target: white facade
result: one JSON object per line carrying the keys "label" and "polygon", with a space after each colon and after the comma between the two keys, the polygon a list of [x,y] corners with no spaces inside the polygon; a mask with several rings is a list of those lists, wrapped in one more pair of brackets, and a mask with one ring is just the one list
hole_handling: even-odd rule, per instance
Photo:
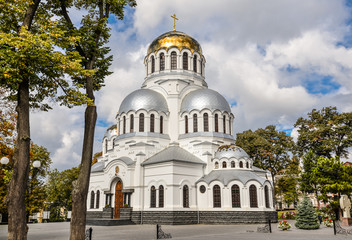
{"label": "white facade", "polygon": [[[87,211],[102,211],[108,204],[116,210],[126,204],[137,211],[273,211],[272,183],[268,179],[267,172],[254,167],[252,161],[241,148],[234,146],[233,125],[234,118],[229,105],[223,96],[213,90],[208,89],[205,79],[205,60],[200,46],[196,40],[186,34],[174,31],[163,34],[151,43],[144,61],[146,76],[141,88],[128,95],[122,103],[116,118],[116,123],[107,130],[103,140],[102,155],[92,167],[90,181]],[[123,188],[115,189],[119,181]],[[118,218],[119,213],[115,212],[113,217]]]}

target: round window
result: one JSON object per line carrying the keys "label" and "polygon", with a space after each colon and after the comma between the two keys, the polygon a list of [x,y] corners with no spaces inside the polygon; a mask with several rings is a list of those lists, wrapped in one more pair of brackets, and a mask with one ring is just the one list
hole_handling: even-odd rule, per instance
{"label": "round window", "polygon": [[200,186],[200,191],[201,193],[205,193],[206,189],[207,188],[203,185]]}

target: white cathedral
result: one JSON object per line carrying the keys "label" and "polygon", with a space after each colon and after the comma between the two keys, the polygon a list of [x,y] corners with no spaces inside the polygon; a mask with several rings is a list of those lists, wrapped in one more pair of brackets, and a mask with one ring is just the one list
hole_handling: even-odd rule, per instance
{"label": "white cathedral", "polygon": [[200,44],[192,37],[176,30],[162,34],[149,45],[144,62],[146,75],[141,88],[131,93],[122,101],[116,117],[116,124],[108,128],[102,142],[102,155],[91,169],[89,191],[87,201],[87,219],[114,219],[127,220],[138,224],[145,223],[181,224],[212,223],[228,224],[233,223],[250,223],[263,222],[268,220],[277,221],[277,215],[273,205],[273,186],[269,173],[252,165],[253,161],[243,149],[234,145],[233,124],[234,116],[226,99],[216,91],[209,89],[205,80],[205,59]]}

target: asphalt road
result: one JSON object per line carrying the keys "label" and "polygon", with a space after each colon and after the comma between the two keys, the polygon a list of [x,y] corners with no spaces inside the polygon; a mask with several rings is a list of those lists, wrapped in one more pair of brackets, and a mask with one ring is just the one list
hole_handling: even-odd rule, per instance
{"label": "asphalt road", "polygon": [[[317,240],[352,239],[352,235],[334,235],[332,228],[326,228],[323,224],[319,230],[303,230],[297,229],[293,226],[294,220],[290,223],[293,227],[287,231],[283,231],[277,228],[277,224],[272,224],[272,233],[257,233],[257,227],[262,225],[170,225],[162,225],[162,228],[165,233],[171,233],[173,239],[219,240],[235,239],[238,240],[271,239],[276,240],[304,240],[302,239]],[[156,239],[156,225],[126,225],[124,226],[87,226],[87,228],[92,227],[93,231],[92,240],[144,240]],[[28,240],[65,240],[69,239],[69,222],[53,223],[29,224]],[[0,225],[0,240],[7,240],[7,225]]]}

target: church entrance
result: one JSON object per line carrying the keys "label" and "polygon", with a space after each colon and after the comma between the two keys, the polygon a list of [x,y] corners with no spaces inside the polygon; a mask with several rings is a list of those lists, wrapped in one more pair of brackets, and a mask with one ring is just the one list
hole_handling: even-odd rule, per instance
{"label": "church entrance", "polygon": [[123,207],[123,199],[122,186],[122,182],[120,181],[118,181],[115,188],[115,202],[114,213],[114,217],[115,219],[119,219],[120,217],[120,208]]}

